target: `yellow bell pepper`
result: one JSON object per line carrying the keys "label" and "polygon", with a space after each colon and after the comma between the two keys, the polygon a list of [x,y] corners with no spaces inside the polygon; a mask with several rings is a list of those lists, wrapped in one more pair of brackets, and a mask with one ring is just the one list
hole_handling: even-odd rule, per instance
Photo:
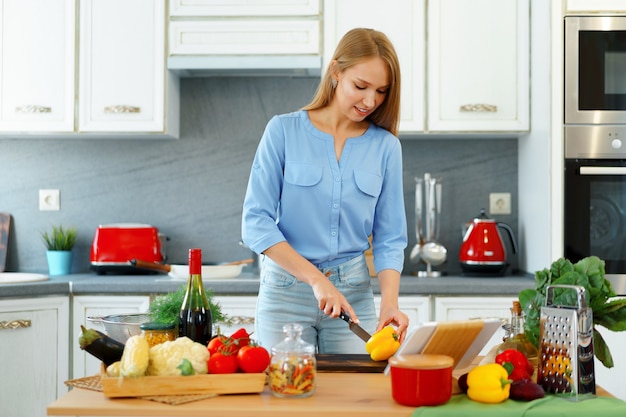
{"label": "yellow bell pepper", "polygon": [[502,402],[509,398],[511,380],[508,379],[508,372],[502,365],[495,363],[480,365],[471,370],[468,375],[467,380],[468,390],[467,395],[471,400],[479,402],[493,404]]}
{"label": "yellow bell pepper", "polygon": [[371,359],[375,361],[381,361],[386,360],[392,356],[396,352],[400,345],[399,340],[399,336],[396,331],[392,326],[387,326],[378,332],[371,336],[371,337],[366,344],[366,350],[370,355]]}

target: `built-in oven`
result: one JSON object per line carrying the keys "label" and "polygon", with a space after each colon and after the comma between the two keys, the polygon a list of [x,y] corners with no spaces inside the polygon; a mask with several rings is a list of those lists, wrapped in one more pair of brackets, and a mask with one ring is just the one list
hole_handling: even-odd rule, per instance
{"label": "built-in oven", "polygon": [[605,261],[605,270],[607,275],[626,277],[626,126],[594,125],[565,126],[564,229],[564,245],[565,257],[573,262],[592,255],[597,256]]}
{"label": "built-in oven", "polygon": [[565,86],[565,124],[626,124],[626,16],[565,16]]}
{"label": "built-in oven", "polygon": [[564,256],[573,262],[594,254],[605,261],[606,278],[612,283],[618,294],[626,294],[626,15],[564,16],[564,144],[565,158],[564,191]]}

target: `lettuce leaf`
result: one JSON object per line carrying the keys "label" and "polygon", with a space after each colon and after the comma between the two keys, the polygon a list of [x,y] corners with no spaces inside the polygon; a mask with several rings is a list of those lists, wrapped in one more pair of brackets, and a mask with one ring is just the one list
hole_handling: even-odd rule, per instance
{"label": "lettuce leaf", "polygon": [[[584,287],[586,291],[586,299],[593,312],[594,332],[594,355],[608,368],[613,367],[613,359],[609,349],[601,335],[596,331],[596,326],[602,326],[612,331],[626,331],[626,299],[608,301],[616,295],[609,282],[605,278],[605,262],[596,256],[591,256],[582,259],[575,264],[565,258],[561,258],[552,263],[549,269],[540,270],[535,273],[535,289],[524,289],[517,295],[525,315],[525,321],[524,325],[526,338],[539,349],[539,336],[541,307],[546,305],[546,288],[550,285],[575,285]],[[553,305],[577,305],[577,294],[570,290],[554,288]]]}

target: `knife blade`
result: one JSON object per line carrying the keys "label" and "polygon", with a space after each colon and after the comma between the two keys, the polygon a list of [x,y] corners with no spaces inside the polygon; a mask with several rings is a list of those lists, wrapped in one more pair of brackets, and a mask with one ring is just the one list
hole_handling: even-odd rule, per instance
{"label": "knife blade", "polygon": [[371,335],[359,325],[353,322],[351,318],[348,314],[341,310],[339,317],[348,323],[351,331],[365,342],[369,341]]}

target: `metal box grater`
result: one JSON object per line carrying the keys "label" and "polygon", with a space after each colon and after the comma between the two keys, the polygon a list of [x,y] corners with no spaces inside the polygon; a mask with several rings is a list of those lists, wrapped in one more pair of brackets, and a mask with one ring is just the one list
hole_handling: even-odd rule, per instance
{"label": "metal box grater", "polygon": [[[540,324],[540,346],[537,383],[543,387],[545,391],[577,401],[595,395],[596,390],[595,383],[593,337],[593,320],[592,309],[588,307],[584,287],[571,285],[555,285],[546,287],[546,305],[541,307]],[[554,292],[555,288],[577,291],[577,306],[554,305]]]}

